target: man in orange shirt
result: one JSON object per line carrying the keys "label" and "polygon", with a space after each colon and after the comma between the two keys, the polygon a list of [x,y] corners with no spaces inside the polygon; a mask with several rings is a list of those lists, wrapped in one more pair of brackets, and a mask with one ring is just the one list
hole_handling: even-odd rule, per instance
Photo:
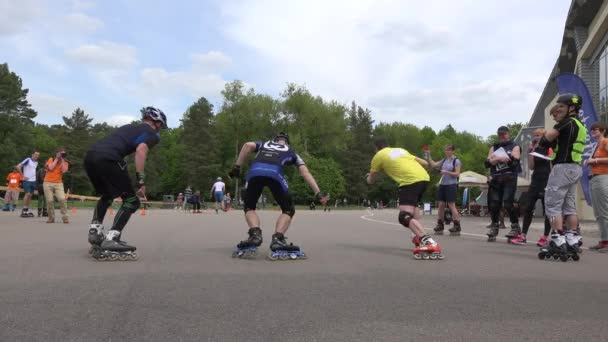
{"label": "man in orange shirt", "polygon": [[4,197],[5,207],[1,210],[6,211],[10,211],[10,202],[12,202],[12,212],[16,210],[16,204],[18,200],[19,196],[19,185],[22,180],[22,176],[18,169],[15,167],[12,173],[9,173],[7,177],[7,184],[8,188],[6,192],[5,199]]}
{"label": "man in orange shirt", "polygon": [[47,170],[44,180],[43,187],[46,200],[47,203],[48,217],[47,223],[54,223],[55,216],[54,201],[55,196],[60,205],[63,223],[67,224],[69,221],[67,214],[67,206],[63,183],[63,174],[68,171],[69,164],[65,158],[66,154],[65,149],[59,149],[55,158],[49,158],[45,166]]}

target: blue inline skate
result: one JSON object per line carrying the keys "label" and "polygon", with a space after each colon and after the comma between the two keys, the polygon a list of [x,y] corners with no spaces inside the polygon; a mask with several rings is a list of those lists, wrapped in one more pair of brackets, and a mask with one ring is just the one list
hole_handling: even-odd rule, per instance
{"label": "blue inline skate", "polygon": [[232,255],[233,258],[239,258],[248,259],[255,258],[258,253],[257,248],[261,245],[263,241],[262,232],[259,227],[249,228],[248,234],[249,236],[247,240],[244,240],[238,243],[235,250],[233,250]]}
{"label": "blue inline skate", "polygon": [[307,258],[306,254],[297,246],[292,243],[287,243],[285,236],[281,233],[275,233],[272,238],[272,241],[270,247],[270,251],[268,255],[268,258],[273,261],[280,260],[295,260],[299,259],[303,260]]}

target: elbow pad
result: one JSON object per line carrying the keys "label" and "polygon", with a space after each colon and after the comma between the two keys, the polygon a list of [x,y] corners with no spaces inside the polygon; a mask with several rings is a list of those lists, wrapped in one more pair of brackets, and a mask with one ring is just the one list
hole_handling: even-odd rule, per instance
{"label": "elbow pad", "polygon": [[485,167],[487,168],[491,168],[492,166],[492,165],[488,159],[486,159],[484,163]]}

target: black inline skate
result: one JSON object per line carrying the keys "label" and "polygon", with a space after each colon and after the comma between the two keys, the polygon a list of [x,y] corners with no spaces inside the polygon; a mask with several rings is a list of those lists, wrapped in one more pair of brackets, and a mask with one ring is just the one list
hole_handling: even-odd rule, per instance
{"label": "black inline skate", "polygon": [[511,240],[518,237],[521,232],[521,228],[518,223],[512,223],[511,226],[511,231],[510,231],[504,236],[507,237],[507,242],[511,244]]}
{"label": "black inline skate", "polygon": [[93,255],[95,251],[101,252],[100,245],[104,241],[105,237],[105,230],[102,224],[91,224],[88,233],[88,241],[90,245],[89,254]]}
{"label": "black inline skate", "polygon": [[498,223],[494,223],[494,222],[490,225],[490,229],[488,233],[487,234],[488,238],[487,241],[490,242],[495,242],[496,240],[496,236],[498,235],[499,231],[499,227]]}
{"label": "black inline skate", "polygon": [[301,251],[300,247],[291,243],[287,244],[286,237],[281,233],[275,233],[272,238],[272,241],[270,245],[270,251],[268,255],[268,258],[273,261],[280,260],[289,260],[306,259],[307,257],[305,253]]}
{"label": "black inline skate", "polygon": [[437,224],[433,229],[435,235],[443,235],[444,229],[444,222],[440,219],[438,219],[437,222]]}
{"label": "black inline skate", "polygon": [[568,249],[565,236],[556,232],[551,235],[551,239],[547,247],[542,247],[538,254],[538,258],[542,260],[547,260],[551,259],[556,260],[560,260],[565,263],[569,257],[568,253]]}
{"label": "black inline skate", "polygon": [[124,241],[120,241],[121,232],[114,230],[110,230],[107,234],[106,238],[101,243],[99,247],[94,249],[92,256],[96,259],[102,261],[104,260],[117,261],[115,260],[124,261],[130,260],[134,261],[138,259],[138,255],[135,251],[137,247],[129,245]]}
{"label": "black inline skate", "polygon": [[453,223],[453,227],[447,230],[449,231],[451,236],[460,236],[461,230],[460,221],[458,220],[454,220]]}
{"label": "black inline skate", "polygon": [[249,236],[247,240],[243,240],[238,243],[235,250],[231,253],[233,258],[254,258],[258,255],[257,248],[263,243],[263,238],[261,229],[259,227],[249,228],[248,234]]}
{"label": "black inline skate", "polygon": [[21,213],[20,216],[21,217],[34,217],[34,214],[31,212],[30,212],[28,208],[23,208]]}

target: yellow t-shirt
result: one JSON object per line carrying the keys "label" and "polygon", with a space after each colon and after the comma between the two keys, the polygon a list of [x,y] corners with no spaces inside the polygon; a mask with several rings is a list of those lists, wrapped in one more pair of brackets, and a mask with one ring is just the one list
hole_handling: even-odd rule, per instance
{"label": "yellow t-shirt", "polygon": [[429,181],[430,179],[428,172],[417,162],[414,156],[404,149],[400,148],[392,148],[386,147],[376,153],[371,162],[371,172],[384,172],[401,186],[408,185],[422,181]]}

